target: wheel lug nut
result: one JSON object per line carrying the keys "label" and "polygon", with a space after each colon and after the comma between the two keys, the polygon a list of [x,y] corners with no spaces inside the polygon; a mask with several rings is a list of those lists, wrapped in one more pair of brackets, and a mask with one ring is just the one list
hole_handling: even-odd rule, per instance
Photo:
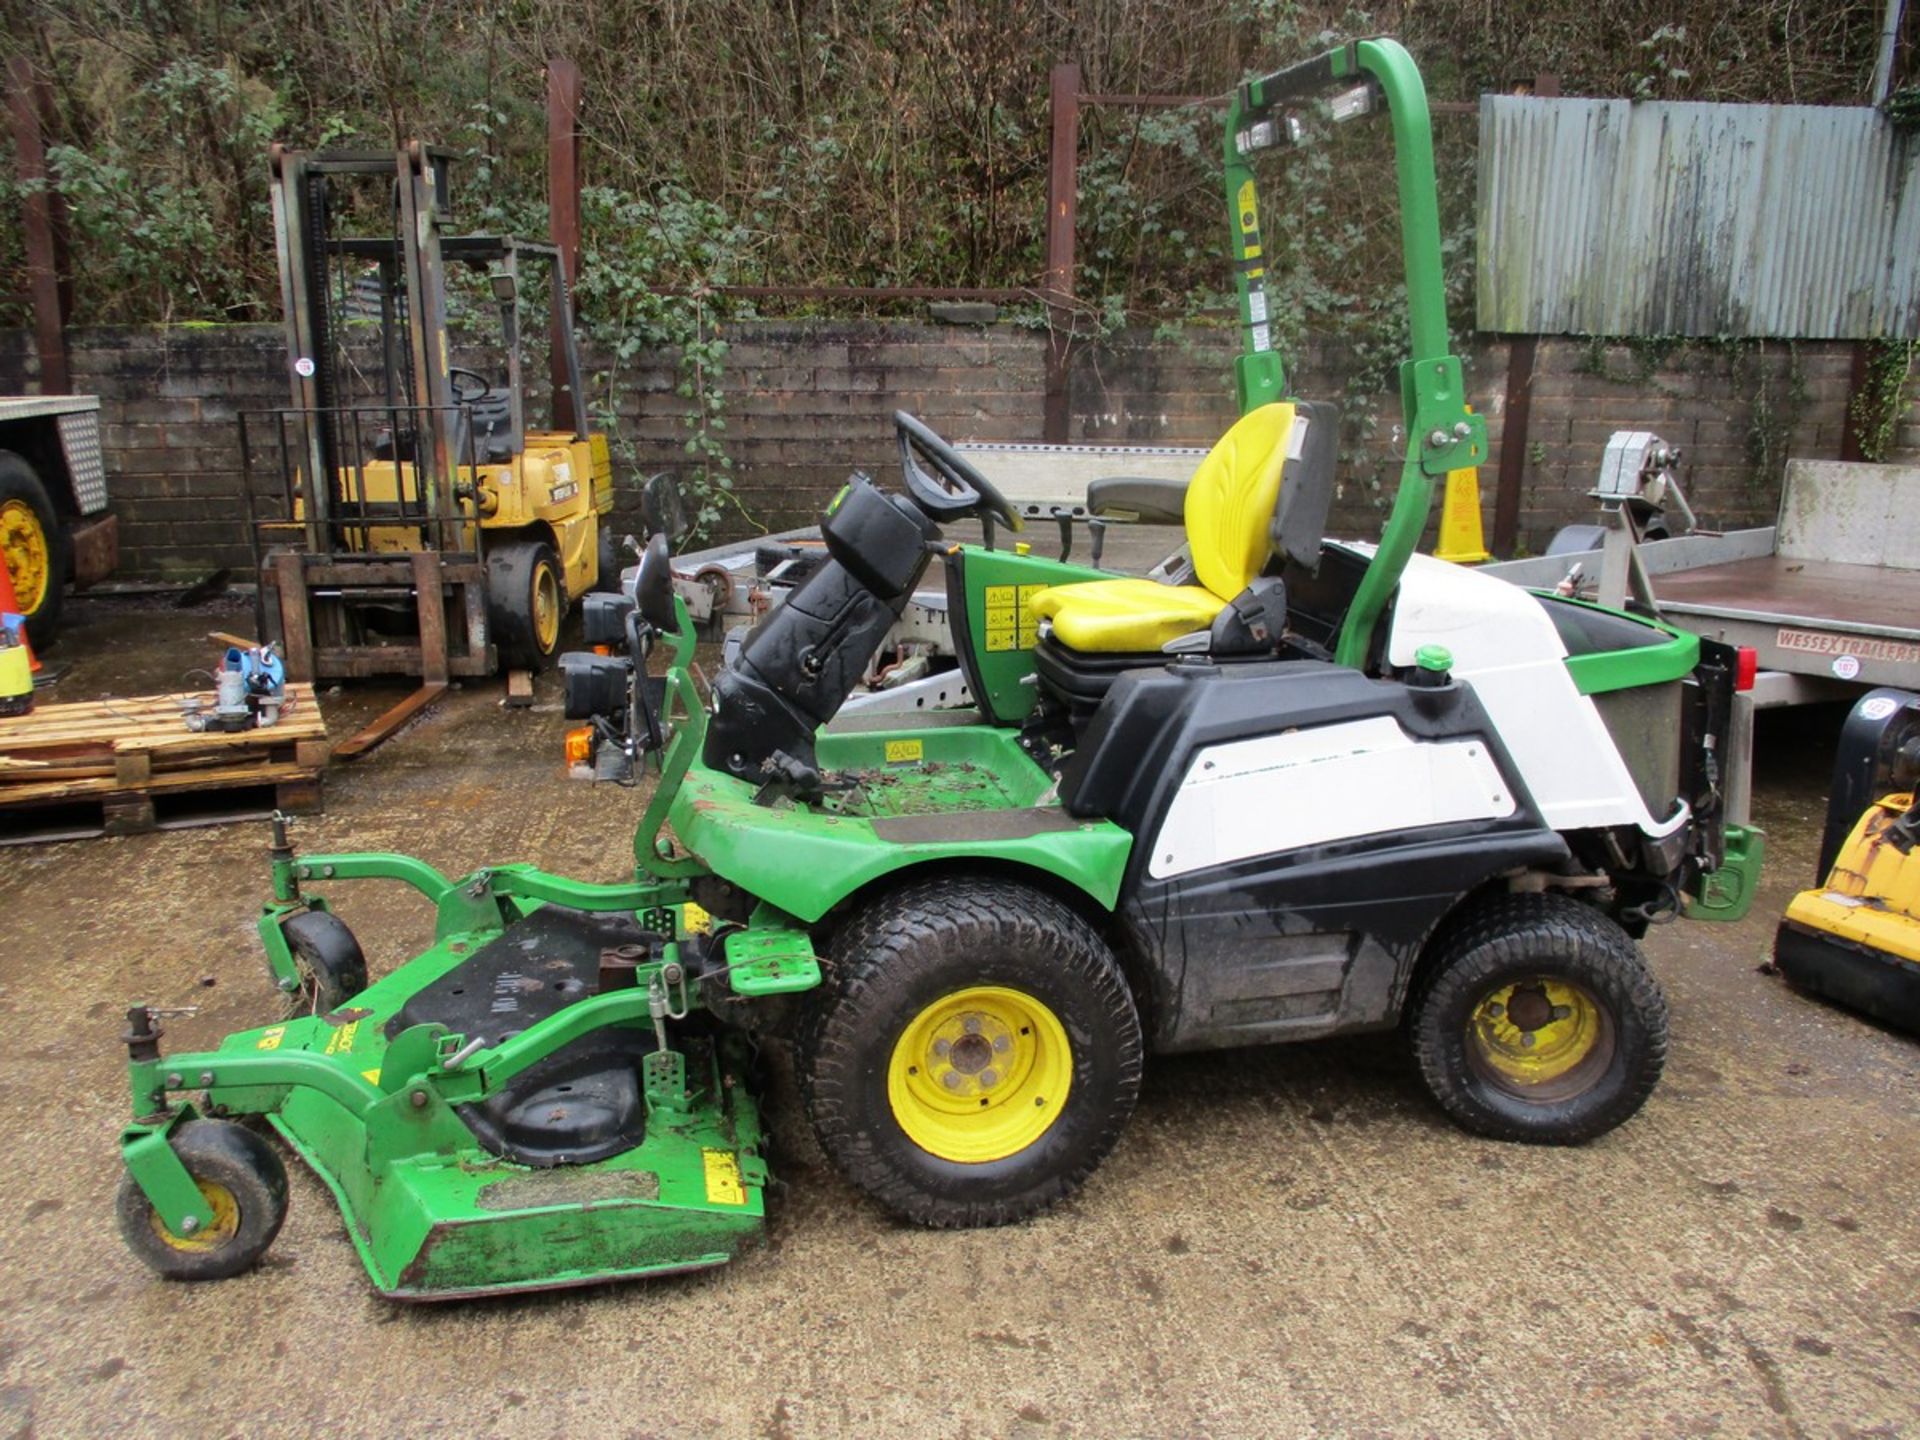
{"label": "wheel lug nut", "polygon": [[1004,1034],[994,1037],[993,1046],[996,1053],[1004,1053],[1011,1049],[1011,1038]]}
{"label": "wheel lug nut", "polygon": [[1572,1010],[1568,1006],[1560,1005],[1553,1007],[1550,1013],[1552,1021],[1560,1021],[1569,1018]]}
{"label": "wheel lug nut", "polygon": [[1487,1013],[1491,1018],[1498,1019],[1504,1015],[1505,1011],[1503,1005],[1497,1002],[1493,1002],[1487,1008]]}
{"label": "wheel lug nut", "polygon": [[997,1073],[991,1069],[985,1069],[980,1072],[978,1079],[981,1088],[990,1088],[996,1084],[998,1079]]}
{"label": "wheel lug nut", "polygon": [[1525,1047],[1532,1047],[1536,1042],[1536,1038],[1534,1032],[1528,1031],[1521,1036],[1521,1044]]}
{"label": "wheel lug nut", "polygon": [[969,1015],[963,1022],[963,1029],[968,1034],[979,1034],[981,1030],[981,1019],[976,1015]]}
{"label": "wheel lug nut", "polygon": [[943,1077],[943,1084],[950,1090],[958,1091],[962,1086],[963,1082],[958,1072],[949,1070]]}
{"label": "wheel lug nut", "polygon": [[935,1041],[932,1048],[935,1055],[945,1058],[951,1051],[951,1042],[942,1038]]}

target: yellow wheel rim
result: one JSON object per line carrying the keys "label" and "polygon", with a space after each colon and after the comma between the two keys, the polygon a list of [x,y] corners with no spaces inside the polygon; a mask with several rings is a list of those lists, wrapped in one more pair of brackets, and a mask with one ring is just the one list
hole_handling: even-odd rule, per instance
{"label": "yellow wheel rim", "polygon": [[893,1049],[888,1069],[888,1099],[894,1117],[910,1140],[939,1159],[959,1163],[985,1163],[1009,1157],[1032,1145],[1053,1126],[1065,1106],[1072,1078],[1072,1051],[1063,1026],[1050,1008],[1021,990],[981,985],[954,992],[926,1007],[908,1023]]}
{"label": "yellow wheel rim", "polygon": [[31,616],[39,610],[47,592],[51,553],[46,533],[35,510],[22,499],[10,499],[0,504],[0,554],[10,575],[20,613]]}
{"label": "yellow wheel rim", "polygon": [[541,564],[536,567],[533,589],[533,622],[538,647],[543,654],[551,652],[557,643],[561,617],[561,605],[558,580],[551,565]]}
{"label": "yellow wheel rim", "polygon": [[171,1249],[186,1252],[205,1252],[219,1249],[237,1234],[240,1221],[239,1207],[236,1199],[228,1189],[212,1181],[202,1179],[197,1181],[200,1192],[212,1210],[212,1223],[190,1236],[179,1235],[170,1230],[156,1210],[151,1213],[151,1223],[156,1236]]}
{"label": "yellow wheel rim", "polygon": [[1477,1004],[1468,1021],[1468,1056],[1477,1072],[1508,1091],[1542,1101],[1570,1098],[1590,1087],[1606,1069],[1615,1048],[1610,1014],[1588,990],[1568,981],[1539,977],[1508,984],[1489,992]]}

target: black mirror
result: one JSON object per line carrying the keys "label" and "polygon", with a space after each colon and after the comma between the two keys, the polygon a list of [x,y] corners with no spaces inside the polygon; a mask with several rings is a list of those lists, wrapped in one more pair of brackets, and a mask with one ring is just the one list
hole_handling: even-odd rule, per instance
{"label": "black mirror", "polygon": [[682,496],[676,480],[669,474],[663,472],[654,475],[644,485],[642,499],[643,515],[650,534],[666,537],[670,545],[676,544],[688,533],[689,525]]}
{"label": "black mirror", "polygon": [[657,631],[670,634],[675,628],[675,613],[669,545],[665,534],[655,533],[649,542],[641,560],[635,585],[635,598],[642,618]]}

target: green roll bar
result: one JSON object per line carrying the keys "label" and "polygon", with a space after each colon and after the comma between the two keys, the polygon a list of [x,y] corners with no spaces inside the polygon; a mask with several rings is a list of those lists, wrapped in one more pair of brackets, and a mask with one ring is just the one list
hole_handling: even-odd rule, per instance
{"label": "green roll bar", "polygon": [[1426,525],[1436,476],[1482,463],[1486,456],[1485,421],[1467,412],[1460,360],[1449,351],[1431,124],[1424,85],[1410,54],[1393,39],[1377,38],[1352,42],[1236,87],[1229,104],[1224,139],[1225,182],[1243,346],[1234,370],[1241,413],[1287,396],[1284,363],[1273,347],[1266,284],[1267,259],[1260,236],[1256,182],[1249,159],[1261,150],[1298,143],[1300,122],[1290,108],[1327,96],[1336,120],[1368,113],[1383,101],[1392,124],[1409,318],[1410,357],[1399,370],[1407,449],[1397,493],[1383,535],[1342,626],[1334,656],[1340,664],[1363,669],[1371,652],[1375,628]]}

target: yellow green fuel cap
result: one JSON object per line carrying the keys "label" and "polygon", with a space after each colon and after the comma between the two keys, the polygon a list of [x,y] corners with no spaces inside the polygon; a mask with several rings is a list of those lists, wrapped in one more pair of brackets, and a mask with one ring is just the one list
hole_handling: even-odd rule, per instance
{"label": "yellow green fuel cap", "polygon": [[1453,657],[1446,647],[1435,644],[1426,644],[1417,649],[1414,662],[1422,670],[1432,672],[1448,672],[1453,664]]}

